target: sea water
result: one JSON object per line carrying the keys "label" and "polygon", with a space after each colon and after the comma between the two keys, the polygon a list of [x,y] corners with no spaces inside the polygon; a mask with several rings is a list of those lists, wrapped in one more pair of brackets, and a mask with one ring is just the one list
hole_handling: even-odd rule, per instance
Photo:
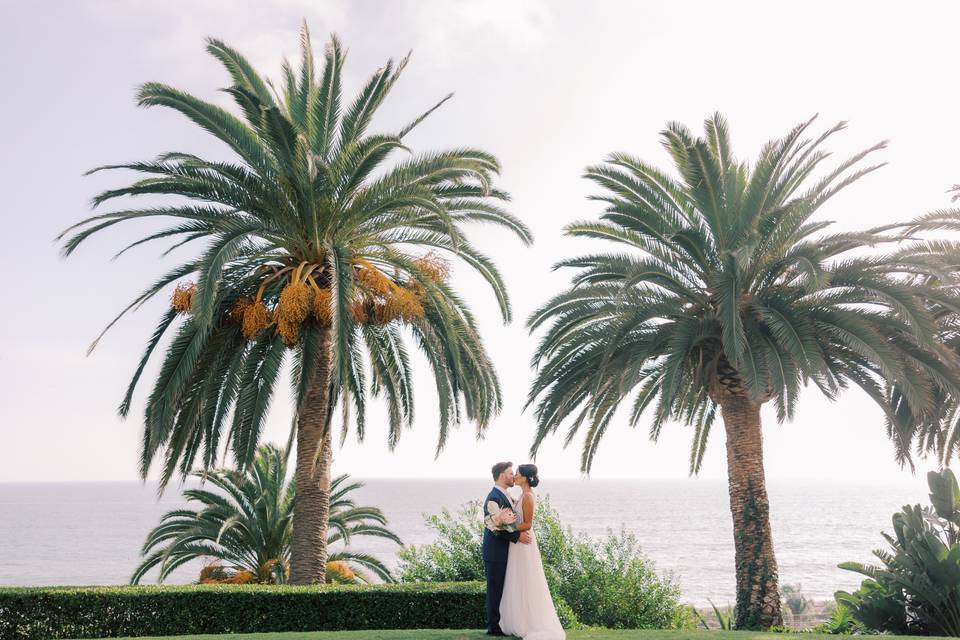
{"label": "sea water", "polygon": [[[139,560],[144,537],[166,511],[187,506],[174,486],[158,499],[155,484],[125,483],[0,483],[0,585],[125,584]],[[537,490],[548,497],[566,525],[593,538],[623,528],[633,533],[660,573],[671,574],[689,603],[704,606],[709,599],[721,606],[734,601],[734,549],[726,486],[723,482],[694,479],[670,481],[628,480],[557,480],[543,483]],[[782,584],[800,584],[806,598],[830,598],[837,589],[852,590],[859,582],[859,576],[836,567],[842,561],[871,561],[871,551],[884,545],[880,532],[891,529],[890,516],[905,503],[928,503],[922,482],[892,486],[856,486],[810,483],[774,483],[769,488],[774,542]],[[432,541],[434,532],[423,524],[425,514],[439,513],[443,508],[455,510],[468,501],[483,499],[491,484],[483,480],[447,479],[371,479],[355,496],[360,504],[379,506],[389,518],[389,527],[407,543],[418,545]],[[394,566],[396,546],[388,540],[356,539],[354,549],[370,552]],[[199,564],[190,564],[175,572],[167,582],[181,583],[195,581]],[[153,571],[144,582],[156,579]]]}

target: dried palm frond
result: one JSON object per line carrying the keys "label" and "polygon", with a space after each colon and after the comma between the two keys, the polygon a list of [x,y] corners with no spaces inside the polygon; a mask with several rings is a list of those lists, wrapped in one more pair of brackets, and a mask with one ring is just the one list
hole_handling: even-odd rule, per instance
{"label": "dried palm frond", "polygon": [[240,569],[233,567],[228,567],[216,562],[214,562],[202,568],[199,577],[199,583],[204,584],[247,584],[260,582],[256,573],[246,569]]}
{"label": "dried palm frond", "polygon": [[235,572],[232,576],[222,582],[226,584],[248,584],[257,582],[257,577],[254,572],[247,570],[240,570]]}
{"label": "dried palm frond", "polygon": [[326,564],[326,569],[328,576],[328,581],[337,581],[352,582],[356,580],[356,574],[345,561],[331,561]]}
{"label": "dried palm frond", "polygon": [[225,567],[221,564],[217,562],[214,562],[202,567],[199,576],[199,583],[205,583],[216,582],[227,577],[227,573]]}
{"label": "dried palm frond", "polygon": [[[285,582],[289,578],[290,570],[290,566],[289,562],[282,562],[276,558],[271,558],[263,563],[259,568],[258,574],[262,582]],[[277,579],[281,577],[277,574],[282,574],[282,581]]]}

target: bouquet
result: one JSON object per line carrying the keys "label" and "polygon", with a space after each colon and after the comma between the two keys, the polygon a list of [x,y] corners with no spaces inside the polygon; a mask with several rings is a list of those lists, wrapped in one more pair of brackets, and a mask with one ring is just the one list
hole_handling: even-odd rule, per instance
{"label": "bouquet", "polygon": [[517,516],[511,508],[507,507],[501,507],[494,501],[489,501],[486,505],[486,514],[484,521],[486,528],[495,533],[504,532],[514,532],[518,530]]}

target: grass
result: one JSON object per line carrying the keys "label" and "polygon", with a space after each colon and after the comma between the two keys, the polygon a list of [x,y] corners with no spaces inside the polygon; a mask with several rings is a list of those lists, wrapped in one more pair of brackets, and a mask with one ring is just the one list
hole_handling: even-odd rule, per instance
{"label": "grass", "polygon": [[[483,631],[473,630],[363,630],[365,631],[267,633],[181,636],[158,638],[140,638],[136,640],[236,640],[482,640],[489,638]],[[688,631],[666,630],[599,630],[567,631],[567,640],[772,640],[789,638],[783,634],[776,634],[742,631]],[[802,640],[836,640],[836,636],[820,634],[805,633]],[[905,639],[913,636],[898,636]],[[128,638],[116,640],[135,640]]]}

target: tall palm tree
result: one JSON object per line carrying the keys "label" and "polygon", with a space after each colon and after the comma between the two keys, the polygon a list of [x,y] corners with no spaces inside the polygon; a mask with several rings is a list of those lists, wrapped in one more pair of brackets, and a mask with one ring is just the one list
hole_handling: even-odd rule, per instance
{"label": "tall palm tree", "polygon": [[655,441],[667,419],[694,427],[690,473],[698,472],[717,410],[725,428],[730,505],[735,535],[738,628],[767,627],[781,624],[776,558],[771,537],[762,453],[761,406],[772,399],[779,422],[793,417],[801,385],[812,383],[831,399],[852,384],[860,387],[884,409],[899,459],[907,463],[913,446],[946,455],[957,449],[958,431],[950,429],[947,409],[960,388],[957,355],[943,343],[957,332],[956,312],[960,307],[954,274],[959,244],[921,240],[922,231],[957,225],[957,212],[937,212],[911,223],[854,232],[825,232],[832,223],[811,218],[834,194],[880,166],[862,164],[883,142],[851,157],[813,183],[809,177],[828,156],[821,146],[843,123],[810,140],[804,137],[812,119],[766,145],[752,167],[733,158],[725,120],[717,114],[706,121],[704,137],[695,137],[681,124],[670,124],[661,136],[679,174],[677,179],[631,155],[617,153],[585,172],[603,191],[592,198],[606,204],[600,220],[568,225],[569,235],[613,241],[619,250],[565,260],[557,266],[577,269],[570,288],[541,306],[529,319],[530,330],[549,325],[533,357],[538,370],[527,403],[536,403],[537,432],[532,452],[569,417],[568,443],[586,426],[581,469],[589,471],[600,441],[622,402],[632,398],[629,423],[635,426],[648,409],[652,412],[650,436]]}
{"label": "tall palm tree", "polygon": [[[200,510],[178,509],[162,515],[160,524],[149,533],[142,549],[144,559],[132,575],[131,584],[137,584],[151,568],[159,567],[158,582],[162,582],[179,566],[196,559],[211,559],[218,563],[204,568],[227,566],[232,581],[286,583],[289,568],[295,483],[288,477],[287,452],[273,445],[259,446],[253,466],[245,472],[228,469],[218,469],[191,474],[203,481],[209,481],[219,492],[201,488],[186,489],[183,493],[187,501],[202,504]],[[342,549],[328,556],[328,565],[341,570],[326,573],[329,582],[335,572],[341,577],[352,574],[358,581],[369,582],[368,570],[384,581],[394,581],[385,564],[370,555],[349,550],[349,543],[356,537],[378,537],[402,544],[401,540],[386,527],[387,520],[379,508],[367,506],[358,506],[350,495],[364,484],[350,481],[347,474],[335,477],[331,485],[328,545],[343,545]]]}
{"label": "tall palm tree", "polygon": [[[145,479],[155,459],[162,460],[161,490],[174,474],[187,475],[196,464],[212,469],[220,451],[229,448],[240,469],[251,463],[284,360],[292,352],[296,417],[289,437],[296,442],[296,477],[291,582],[298,584],[325,581],[333,411],[338,403],[343,407],[343,438],[351,423],[362,440],[367,395],[383,396],[388,406],[390,447],[396,445],[404,424],[413,424],[413,393],[406,341],[411,338],[429,361],[439,397],[439,454],[450,428],[466,417],[482,432],[501,407],[501,390],[470,310],[450,285],[448,256],[479,272],[494,291],[505,323],[511,316],[505,285],[493,263],[468,240],[465,227],[471,222],[503,226],[528,244],[533,240],[525,225],[497,204],[509,197],[491,184],[499,163],[489,154],[469,147],[412,155],[403,139],[450,95],[393,133],[367,133],[371,120],[406,66],[409,57],[376,70],[352,101],[342,102],[341,79],[345,53],[335,36],[326,48],[323,68],[317,74],[308,31],[304,26],[299,69],[285,63],[280,87],[262,79],[243,56],[219,40],[208,40],[207,50],[224,65],[234,84],[224,90],[237,105],[240,116],[164,84],[149,83],[139,88],[139,105],[173,108],[228,146],[234,161],[209,160],[184,152],[164,153],[155,160],[100,167],[138,172],[147,177],[94,197],[94,207],[127,195],[180,196],[164,206],[126,208],[90,217],[64,232],[64,254],[69,255],[89,237],[120,223],[148,219],[174,219],[121,250],[160,240],[173,241],[172,248],[206,240],[200,255],[184,259],[135,298],[114,321],[177,283],[171,306],[152,335],[118,411],[125,417],[144,367],[169,329],[176,327],[145,407],[140,472]],[[371,369],[368,390],[364,359]]]}

